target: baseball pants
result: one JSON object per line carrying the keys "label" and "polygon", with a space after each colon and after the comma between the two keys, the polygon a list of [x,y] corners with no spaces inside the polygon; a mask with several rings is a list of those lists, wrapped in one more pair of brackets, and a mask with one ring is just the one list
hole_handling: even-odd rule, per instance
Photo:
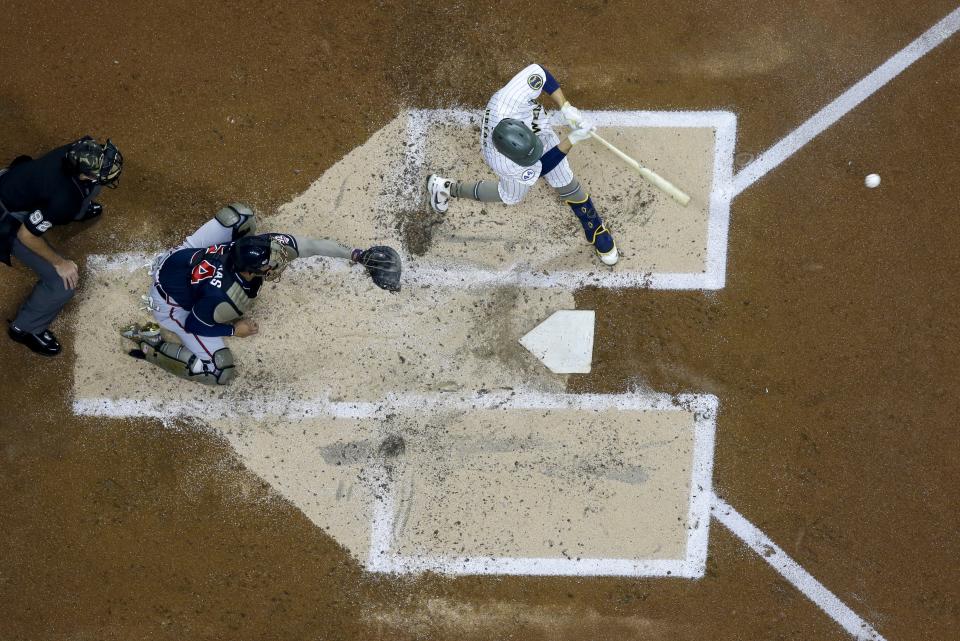
{"label": "baseball pants", "polygon": [[13,256],[37,274],[40,278],[15,317],[13,325],[24,332],[39,333],[47,329],[59,312],[75,294],[75,290],[66,288],[53,265],[28,248],[18,239],[14,239],[11,254]]}

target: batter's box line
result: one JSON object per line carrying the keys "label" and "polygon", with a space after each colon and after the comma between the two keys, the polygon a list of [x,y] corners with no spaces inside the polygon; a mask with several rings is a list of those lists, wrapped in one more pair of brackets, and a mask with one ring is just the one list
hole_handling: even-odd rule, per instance
{"label": "batter's box line", "polygon": [[175,418],[188,417],[205,419],[228,418],[261,418],[274,417],[297,420],[322,417],[343,418],[383,418],[398,411],[419,409],[428,410],[557,409],[599,411],[606,410],[631,411],[649,410],[666,411],[689,411],[714,421],[717,409],[717,398],[711,395],[683,394],[675,396],[644,392],[632,392],[614,395],[598,394],[556,394],[518,388],[512,391],[479,392],[390,393],[377,400],[332,400],[327,396],[304,399],[294,399],[284,396],[238,399],[195,399],[185,401],[92,397],[74,399],[73,408],[75,414],[118,418],[125,417]]}
{"label": "batter's box line", "polygon": [[584,394],[548,394],[532,392],[519,395],[495,394],[456,399],[408,396],[402,404],[417,403],[422,407],[447,407],[461,409],[467,404],[473,409],[559,409],[691,411],[694,416],[694,437],[687,517],[687,539],[684,559],[559,558],[473,556],[475,557],[413,556],[394,554],[391,550],[396,533],[398,481],[383,466],[372,472],[374,485],[382,490],[374,499],[369,550],[366,569],[371,572],[391,574],[412,574],[430,571],[447,575],[601,576],[699,578],[705,574],[709,535],[716,422],[718,399],[710,394],[686,394],[673,397],[665,394],[631,393],[616,395]]}
{"label": "batter's box line", "polygon": [[[651,289],[676,290],[718,289],[708,273],[665,273],[577,271],[534,271],[518,264],[501,271],[465,267],[456,264],[426,263],[405,264],[401,282],[403,286],[430,287],[446,287],[462,289],[509,286],[536,288],[576,289],[587,286],[610,288],[642,287]],[[147,267],[155,254],[131,252],[108,255],[90,255],[87,260],[87,268],[93,273],[116,271],[133,272]],[[320,257],[297,259],[287,270],[291,273],[319,270],[334,273],[362,272],[362,268],[342,261]]]}
{"label": "batter's box line", "polygon": [[[75,398],[73,409],[77,414],[113,417],[153,417],[168,421],[178,417],[253,419],[276,416],[294,420],[321,417],[348,418],[382,418],[403,410],[436,411],[506,410],[661,411],[685,411],[693,413],[694,427],[693,451],[687,514],[687,538],[684,559],[593,559],[485,557],[465,558],[416,558],[391,554],[391,545],[396,524],[396,482],[382,467],[372,471],[373,486],[381,489],[373,504],[369,555],[366,566],[369,571],[398,574],[432,571],[448,574],[496,574],[663,577],[700,578],[705,572],[709,534],[715,436],[718,399],[711,394],[669,394],[637,391],[620,394],[560,394],[519,389],[490,392],[412,394],[388,394],[376,401],[332,401],[326,397],[293,401],[282,397],[239,400],[217,399],[176,402],[168,400],[92,398]],[[137,266],[137,261],[121,262]]]}
{"label": "batter's box line", "polygon": [[[712,128],[715,133],[713,172],[708,206],[706,268],[704,272],[676,273],[612,271],[598,272],[581,272],[561,271],[548,273],[527,270],[522,266],[515,266],[505,271],[471,268],[428,261],[418,261],[418,273],[434,273],[440,283],[461,286],[507,283],[517,283],[529,287],[558,287],[574,289],[585,286],[612,288],[632,287],[665,290],[721,290],[725,284],[734,155],[737,122],[735,114],[725,111],[591,111],[586,113],[599,127],[698,128]],[[403,165],[398,170],[396,181],[405,186],[401,197],[387,195],[383,204],[388,209],[398,210],[410,203],[423,201],[421,179],[426,169],[426,141],[430,127],[448,125],[464,127],[480,122],[480,110],[456,109],[415,109],[408,112],[406,150]],[[559,113],[553,112],[552,117],[556,124],[561,124]]]}

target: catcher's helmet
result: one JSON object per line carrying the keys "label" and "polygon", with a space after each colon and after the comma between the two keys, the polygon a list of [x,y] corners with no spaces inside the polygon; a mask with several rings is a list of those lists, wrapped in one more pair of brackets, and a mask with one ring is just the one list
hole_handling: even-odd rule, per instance
{"label": "catcher's helmet", "polygon": [[492,138],[495,148],[502,154],[517,164],[526,167],[535,164],[543,154],[543,144],[533,131],[526,126],[522,121],[508,118],[500,121],[493,130]]}
{"label": "catcher's helmet", "polygon": [[227,260],[230,269],[237,272],[247,272],[261,276],[268,280],[277,280],[289,262],[291,258],[282,245],[267,234],[248,236],[238,239],[229,250]]}
{"label": "catcher's helmet", "polygon": [[109,138],[102,146],[92,138],[87,136],[72,144],[65,156],[65,164],[68,171],[74,175],[82,175],[92,177],[98,184],[113,188],[117,186],[122,169],[123,161],[122,154]]}

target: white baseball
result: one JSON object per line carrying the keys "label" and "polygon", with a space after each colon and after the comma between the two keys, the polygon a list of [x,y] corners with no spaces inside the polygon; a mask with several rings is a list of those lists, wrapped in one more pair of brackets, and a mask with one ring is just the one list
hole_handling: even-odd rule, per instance
{"label": "white baseball", "polygon": [[880,185],[881,179],[879,175],[874,173],[866,176],[864,182],[866,187],[871,188],[875,188]]}

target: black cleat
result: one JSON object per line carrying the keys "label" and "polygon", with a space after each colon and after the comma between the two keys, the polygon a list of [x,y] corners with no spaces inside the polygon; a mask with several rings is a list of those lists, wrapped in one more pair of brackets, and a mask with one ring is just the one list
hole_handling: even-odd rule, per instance
{"label": "black cleat", "polygon": [[61,352],[61,347],[54,334],[47,329],[37,334],[26,332],[19,329],[11,324],[7,332],[11,339],[25,345],[35,352],[42,355],[49,356],[55,356]]}

